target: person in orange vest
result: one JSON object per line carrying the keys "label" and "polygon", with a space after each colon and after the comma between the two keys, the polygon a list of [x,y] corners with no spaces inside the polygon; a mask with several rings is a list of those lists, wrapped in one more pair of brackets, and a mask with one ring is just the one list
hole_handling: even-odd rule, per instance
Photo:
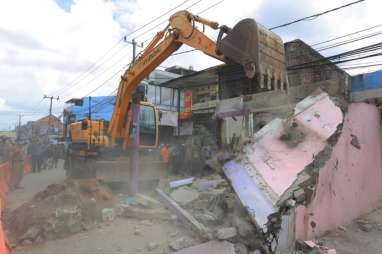
{"label": "person in orange vest", "polygon": [[170,158],[169,150],[166,144],[164,144],[160,150],[160,154],[163,161],[167,163],[169,162],[169,156]]}

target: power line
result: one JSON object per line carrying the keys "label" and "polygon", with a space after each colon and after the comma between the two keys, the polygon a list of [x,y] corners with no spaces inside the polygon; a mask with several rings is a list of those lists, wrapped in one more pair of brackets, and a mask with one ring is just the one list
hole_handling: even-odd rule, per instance
{"label": "power line", "polygon": [[268,30],[272,30],[288,26],[302,21],[311,20],[319,17],[320,16],[345,8],[350,6],[366,1],[364,0],[357,0],[359,1],[352,2],[335,8],[319,13],[309,16],[302,18],[297,19],[284,24],[273,27]]}
{"label": "power line", "polygon": [[[382,55],[382,53],[377,51],[382,49],[382,43],[378,43],[374,44],[359,48],[353,50],[347,51],[334,55],[317,60],[304,63],[288,67],[288,70],[295,70],[307,68],[311,68],[328,64],[336,64],[363,59],[374,57]],[[373,53],[368,55],[363,55],[367,53]],[[349,58],[352,57],[354,58]]]}
{"label": "power line", "polygon": [[[211,5],[205,9],[197,13],[197,15],[198,15],[209,10],[214,7],[220,4],[226,0],[221,0]],[[85,96],[89,95],[100,88],[105,85],[107,81],[108,81],[116,75],[119,71],[115,74],[105,82],[101,84],[101,85],[97,87],[88,94],[86,95]],[[165,21],[157,25],[141,34],[136,37],[137,38],[150,31],[156,27],[164,23],[164,22],[168,22],[166,19]],[[203,0],[200,0],[185,8],[188,9],[194,6]],[[180,52],[177,54],[182,54],[187,53],[187,52]],[[194,51],[196,50],[190,50],[189,52]],[[187,2],[186,0],[184,3]],[[172,10],[168,11],[171,12]],[[174,9],[176,9],[175,7]],[[144,42],[146,42],[145,40]],[[177,55],[176,53],[175,55]]]}
{"label": "power line", "polygon": [[77,84],[90,74],[98,69],[102,64],[106,62],[110,59],[117,53],[125,47],[125,45],[111,56],[103,60],[103,62],[97,65],[97,63],[107,56],[115,47],[119,45],[121,41],[122,41],[129,36],[149,25],[157,20],[162,17],[166,15],[177,8],[192,0],[186,0],[174,7],[157,17],[143,25],[138,28],[127,35],[123,37],[112,47],[104,54],[91,65],[85,72],[81,74],[68,85],[57,90],[55,93],[61,92],[69,86],[73,86],[73,85]]}
{"label": "power line", "polygon": [[[168,19],[165,20],[159,23],[153,27],[145,31],[137,36],[135,37],[138,38],[144,35],[158,27],[168,22]],[[192,4],[186,8],[184,9],[187,10],[196,5],[197,4],[198,4],[202,1],[204,0],[198,0],[198,1]],[[143,41],[143,43],[145,43],[150,40],[152,40],[152,37],[149,38]]]}
{"label": "power line", "polygon": [[98,67],[97,66],[97,62],[101,61],[104,58],[115,48],[123,41],[123,38],[110,48],[100,57],[92,64],[91,65],[86,71],[82,73],[78,76],[72,81],[67,85],[61,88],[52,93],[61,93],[65,89],[68,87],[73,86],[83,80],[90,74],[95,71]]}
{"label": "power line", "polygon": [[334,48],[345,45],[359,41],[363,40],[380,35],[382,34],[382,31],[381,31],[379,32],[378,32],[366,35],[351,39],[344,41],[329,45],[319,48],[315,49],[318,51],[323,51]]}
{"label": "power line", "polygon": [[347,34],[341,36],[326,40],[327,41],[318,42],[320,43],[311,44],[311,47],[314,47],[318,45],[324,44],[330,42],[347,37],[355,34],[370,30],[375,28],[380,27],[382,26],[382,24],[378,24],[380,25],[377,25],[360,30],[358,30],[358,31]]}

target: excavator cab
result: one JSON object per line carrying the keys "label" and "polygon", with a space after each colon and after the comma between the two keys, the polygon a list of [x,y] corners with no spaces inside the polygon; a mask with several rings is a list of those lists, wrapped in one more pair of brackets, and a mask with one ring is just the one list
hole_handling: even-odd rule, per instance
{"label": "excavator cab", "polygon": [[[158,130],[159,128],[159,116],[157,108],[152,104],[145,102],[140,102],[140,120],[139,124],[140,128],[139,133],[139,139],[140,147],[145,148],[154,148],[158,146],[159,134]],[[133,132],[130,132],[132,136]]]}

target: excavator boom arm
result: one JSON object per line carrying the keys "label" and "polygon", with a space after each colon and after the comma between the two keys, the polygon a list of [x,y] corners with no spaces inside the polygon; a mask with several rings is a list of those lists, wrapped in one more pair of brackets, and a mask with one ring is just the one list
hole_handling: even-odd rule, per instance
{"label": "excavator boom arm", "polygon": [[[280,37],[258,24],[252,19],[244,19],[237,24],[231,29],[225,26],[221,26],[217,23],[192,14],[186,11],[179,11],[170,17],[169,23],[165,29],[157,34],[134,63],[125,72],[121,79],[119,86],[111,122],[108,131],[111,138],[111,145],[114,145],[118,139],[122,139],[125,149],[128,143],[131,120],[131,111],[129,107],[138,86],[140,82],[182,45],[185,44],[223,62],[236,63],[240,64],[243,68],[248,78],[255,80],[261,89],[286,89],[288,85],[286,76],[284,47]],[[220,32],[216,43],[205,35],[204,30],[205,25],[215,30],[220,28]],[[203,31],[201,31],[197,28],[197,24],[202,25]],[[223,34],[227,34],[224,38]]]}
{"label": "excavator boom arm", "polygon": [[224,61],[224,55],[217,53],[216,43],[195,27],[195,22],[217,29],[219,24],[192,15],[185,11],[181,11],[176,13],[170,17],[170,22],[164,31],[159,32],[153,39],[138,58],[125,72],[121,78],[115,103],[112,119],[109,126],[109,133],[111,137],[111,144],[115,144],[117,139],[122,138],[126,148],[129,138],[129,132],[131,120],[131,116],[129,116],[129,104],[132,100],[135,92],[140,82],[173,53],[183,44],[189,45],[193,48],[200,50],[206,54],[219,60]]}

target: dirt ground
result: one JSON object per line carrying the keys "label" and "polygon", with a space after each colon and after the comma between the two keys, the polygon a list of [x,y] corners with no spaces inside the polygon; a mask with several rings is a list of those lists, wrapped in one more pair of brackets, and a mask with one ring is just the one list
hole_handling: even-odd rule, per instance
{"label": "dirt ground", "polygon": [[325,246],[336,249],[338,254],[375,254],[382,253],[382,207],[358,219],[353,221],[350,225],[340,228],[336,231],[331,233],[322,239]]}
{"label": "dirt ground", "polygon": [[[138,253],[168,253],[169,249],[169,242],[174,239],[185,238],[192,244],[197,244],[196,236],[176,221],[146,220],[140,220],[129,218],[121,218],[117,217],[114,221],[102,223],[87,230],[62,239],[45,241],[37,244],[24,246],[18,246],[11,252],[14,254],[48,254],[52,253],[56,254],[77,253],[81,254],[100,253],[106,254],[121,253],[133,254]],[[65,171],[61,168],[26,175],[21,184],[21,189],[11,192],[7,196],[7,213],[11,213],[13,210],[32,198],[35,194],[45,189],[49,185],[55,183],[62,183],[65,179]]]}
{"label": "dirt ground", "polygon": [[[145,220],[138,220],[118,218],[109,224],[102,225],[97,228],[62,239],[58,240],[48,241],[40,245],[22,247],[16,248],[13,254],[65,254],[69,253],[88,254],[115,254],[124,253],[128,254],[163,253],[168,253],[168,241],[176,237],[184,237],[190,233],[171,222],[152,222]],[[154,249],[149,251],[149,244],[155,244],[159,245]],[[135,233],[138,229],[139,234]]]}
{"label": "dirt ground", "polygon": [[[130,218],[125,218],[117,217],[114,221],[102,223],[87,230],[62,239],[46,241],[38,244],[23,246],[19,246],[13,250],[12,254],[60,254],[71,253],[88,254],[92,253],[109,254],[125,253],[130,254],[159,253],[169,253],[169,242],[182,237],[187,239],[190,243],[190,245],[199,243],[195,234],[178,222],[174,221],[152,220],[141,220]],[[382,253],[382,207],[354,221],[349,225],[342,227],[319,240],[325,247],[336,249],[338,254],[360,254],[358,253],[371,254]],[[7,213],[9,213],[20,205],[29,200],[37,193],[43,190],[49,185],[55,183],[62,183],[65,179],[65,171],[61,168],[51,170],[47,170],[37,174],[30,174],[25,177],[21,184],[21,188],[7,194]]]}

